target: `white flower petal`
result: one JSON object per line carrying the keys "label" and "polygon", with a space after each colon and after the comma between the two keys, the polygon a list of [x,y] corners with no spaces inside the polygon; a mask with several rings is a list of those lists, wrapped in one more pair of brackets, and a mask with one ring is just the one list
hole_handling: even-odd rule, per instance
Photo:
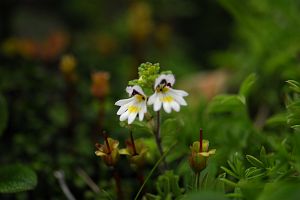
{"label": "white flower petal", "polygon": [[157,95],[155,102],[153,107],[154,111],[159,111],[161,109],[162,103],[160,100],[160,97]]}
{"label": "white flower petal", "polygon": [[166,82],[170,84],[172,86],[173,86],[175,82],[175,78],[173,74],[167,74],[166,77]]}
{"label": "white flower petal", "polygon": [[[132,89],[136,91],[140,94],[144,96],[146,96],[143,91],[141,87],[137,85],[135,85],[135,87],[134,85]],[[133,91],[132,90],[132,92],[133,92]]]}
{"label": "white flower petal", "polygon": [[132,101],[133,99],[134,101],[134,97],[131,97],[131,98],[119,100],[115,103],[115,105],[120,106],[124,105]]}
{"label": "white flower petal", "polygon": [[161,81],[165,79],[166,81],[166,77],[167,78],[165,74],[161,74],[157,79],[156,77],[154,88],[155,90],[156,88],[161,82]]}
{"label": "white flower petal", "polygon": [[142,104],[142,109],[143,113],[146,113],[147,111],[147,105],[145,100]]}
{"label": "white flower petal", "polygon": [[157,96],[156,92],[148,98],[148,103],[147,101],[148,105],[150,105],[154,104],[155,100],[156,100],[156,96]]}
{"label": "white flower petal", "polygon": [[128,106],[124,106],[126,105],[122,106],[121,106],[117,112],[117,115],[121,115],[122,113],[123,115],[124,111],[125,113],[128,108]]}
{"label": "white flower petal", "polygon": [[139,120],[142,121],[144,117],[144,113],[145,112],[141,111],[139,113]]}
{"label": "white flower petal", "polygon": [[188,93],[182,90],[172,89],[174,88],[169,88],[169,89],[172,94],[176,94],[182,96],[188,96]]}
{"label": "white flower petal", "polygon": [[120,121],[124,121],[128,118],[129,114],[129,111],[128,110],[120,116]]}
{"label": "white flower petal", "polygon": [[163,105],[164,110],[168,113],[172,112],[171,111],[171,104],[168,102],[164,102]]}
{"label": "white flower petal", "polygon": [[133,112],[135,113],[131,113],[128,117],[128,124],[131,124],[135,119],[137,115],[137,112]]}
{"label": "white flower petal", "polygon": [[171,102],[171,108],[177,112],[181,109],[180,108],[179,104],[175,101]]}
{"label": "white flower petal", "polygon": [[130,97],[133,91],[133,87],[131,86],[127,86],[126,89],[126,91],[129,95]]}
{"label": "white flower petal", "polygon": [[177,95],[173,95],[174,98],[176,102],[180,105],[186,106],[187,104],[185,100],[184,100],[182,96]]}

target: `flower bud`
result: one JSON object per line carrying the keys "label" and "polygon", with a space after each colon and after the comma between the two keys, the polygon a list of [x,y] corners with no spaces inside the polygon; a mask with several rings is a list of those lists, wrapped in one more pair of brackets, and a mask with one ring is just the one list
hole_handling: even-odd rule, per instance
{"label": "flower bud", "polygon": [[95,154],[103,159],[103,160],[107,166],[114,166],[117,162],[119,158],[119,148],[118,150],[119,141],[115,140],[111,138],[105,138],[105,144],[101,144],[97,143],[96,144],[97,151],[95,151]]}
{"label": "flower bud", "polygon": [[[197,173],[201,172],[206,167],[208,158],[212,155],[215,154],[216,149],[209,150],[209,141],[207,140],[200,141],[198,141],[194,142],[192,146],[190,146],[191,152],[191,154],[189,158],[189,163],[194,172]],[[201,145],[202,146],[202,150],[201,147]],[[202,141],[202,145],[201,144]]]}
{"label": "flower bud", "polygon": [[127,141],[126,139],[126,149],[122,149],[120,150],[120,154],[123,154],[128,156],[129,161],[132,165],[134,167],[140,168],[145,164],[147,153],[147,148],[141,139],[137,139],[133,141],[128,139]]}

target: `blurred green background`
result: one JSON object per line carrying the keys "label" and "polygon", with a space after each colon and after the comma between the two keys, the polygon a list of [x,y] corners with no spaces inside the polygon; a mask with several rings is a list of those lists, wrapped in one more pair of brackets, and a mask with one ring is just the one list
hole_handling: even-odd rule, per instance
{"label": "blurred green background", "polygon": [[[178,114],[173,114],[180,123],[175,122],[177,131],[169,137],[180,137],[182,151],[174,152],[169,159],[170,162],[184,162],[190,145],[197,137],[199,127],[203,127],[213,146],[222,149],[216,163],[225,163],[226,159],[235,151],[254,152],[263,140],[256,144],[250,133],[259,131],[276,132],[271,128],[265,128],[264,124],[268,117],[285,110],[284,81],[289,79],[300,80],[300,0],[249,0],[245,1],[233,0],[151,0],[147,1],[137,0],[108,1],[100,0],[75,0],[71,1],[49,0],[0,0],[0,93],[3,100],[3,115],[0,120],[3,125],[3,132],[0,136],[0,164],[21,163],[28,165],[38,173],[38,184],[35,190],[15,195],[4,195],[2,199],[60,199],[64,198],[58,183],[53,174],[54,170],[64,170],[69,188],[78,199],[96,199],[78,172],[82,169],[102,188],[110,192],[114,190],[108,170],[94,153],[94,143],[102,140],[99,133],[105,129],[110,136],[123,141],[128,137],[128,131],[120,126],[114,102],[125,97],[125,89],[129,80],[137,77],[137,69],[140,64],[147,61],[154,63],[159,62],[162,70],[172,70],[178,79],[175,87],[189,91],[188,106]],[[223,112],[222,116],[214,116],[214,110],[207,106],[213,96],[222,92],[237,93],[241,83],[250,73],[255,73],[258,78],[248,97],[246,110],[236,105]],[[130,178],[135,172],[122,168],[121,173],[127,186],[127,196],[134,194],[137,183]],[[188,168],[185,163],[176,168],[178,173],[184,174]],[[151,137],[139,130],[136,137]],[[164,128],[175,127],[174,122],[170,121]],[[220,170],[215,166],[215,175]],[[283,126],[284,134],[288,129]]]}

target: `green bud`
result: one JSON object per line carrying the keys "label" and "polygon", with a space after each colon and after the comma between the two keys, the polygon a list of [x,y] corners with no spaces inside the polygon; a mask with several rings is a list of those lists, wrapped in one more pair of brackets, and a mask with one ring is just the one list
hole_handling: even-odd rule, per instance
{"label": "green bud", "polygon": [[149,62],[145,62],[147,63],[143,63],[139,66],[138,71],[139,78],[134,80],[129,81],[129,85],[138,85],[142,87],[143,88],[148,88],[148,89],[152,88],[156,78],[158,77],[160,68],[159,63],[153,64]]}
{"label": "green bud", "polygon": [[201,172],[202,170],[206,168],[208,158],[212,155],[215,154],[216,149],[209,150],[209,141],[207,140],[203,140],[202,143],[202,150],[200,150],[200,142],[198,141],[194,142],[191,146],[190,148],[191,150],[191,154],[189,158],[189,163],[194,172],[197,173]]}

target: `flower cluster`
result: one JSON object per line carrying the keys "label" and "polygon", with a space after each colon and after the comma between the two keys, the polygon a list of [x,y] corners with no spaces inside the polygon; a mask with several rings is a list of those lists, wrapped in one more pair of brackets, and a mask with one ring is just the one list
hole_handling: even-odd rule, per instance
{"label": "flower cluster", "polygon": [[[153,105],[153,111],[159,111],[162,107],[168,114],[173,110],[178,112],[180,110],[180,106],[186,106],[187,104],[183,97],[187,96],[189,94],[182,90],[172,89],[175,82],[175,78],[173,74],[157,74],[155,81],[152,81],[153,88],[154,93],[148,98],[140,85],[147,85],[143,84],[138,85],[139,82],[144,83],[149,82],[146,76],[142,76],[140,72],[140,79],[136,80],[136,85],[126,87],[126,90],[130,98],[117,101],[114,105],[120,106],[120,107],[116,115],[120,115],[120,121],[124,121],[127,120],[130,125],[135,119],[138,115],[140,121],[142,121],[147,110],[147,105]],[[158,72],[157,65],[149,65],[149,62],[148,65],[142,65],[142,67],[149,66],[149,70],[152,72]],[[153,80],[154,75],[155,74],[151,73],[151,80]]]}

